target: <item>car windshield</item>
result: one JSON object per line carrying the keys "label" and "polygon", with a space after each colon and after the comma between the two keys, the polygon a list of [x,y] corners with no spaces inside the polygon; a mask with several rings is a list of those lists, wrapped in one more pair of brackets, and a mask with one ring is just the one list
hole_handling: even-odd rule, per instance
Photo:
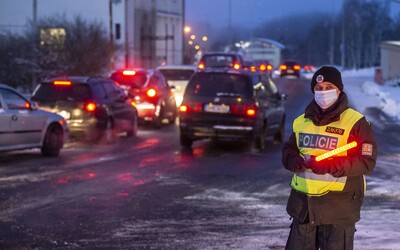
{"label": "car windshield", "polygon": [[117,73],[112,74],[111,78],[119,84],[128,86],[136,88],[140,88],[144,86],[147,83],[148,79],[147,74],[144,72],[135,72],[135,74],[129,75],[119,72]]}
{"label": "car windshield", "polygon": [[233,56],[225,55],[204,55],[202,59],[203,63],[208,67],[232,67],[232,66],[234,63],[234,58]]}
{"label": "car windshield", "polygon": [[42,83],[37,87],[32,96],[32,100],[43,101],[55,101],[59,100],[78,101],[85,101],[91,98],[91,94],[89,86],[85,84],[81,84],[73,83],[70,85],[55,85],[51,83]]}
{"label": "car windshield", "polygon": [[247,97],[252,97],[252,90],[251,83],[249,78],[243,75],[232,74],[224,73],[217,73],[209,74],[198,74],[194,76],[186,89],[185,95],[200,96],[218,96]]}
{"label": "car windshield", "polygon": [[166,80],[171,81],[184,80],[188,81],[194,72],[194,70],[188,69],[159,69],[159,71],[163,74],[166,79]]}

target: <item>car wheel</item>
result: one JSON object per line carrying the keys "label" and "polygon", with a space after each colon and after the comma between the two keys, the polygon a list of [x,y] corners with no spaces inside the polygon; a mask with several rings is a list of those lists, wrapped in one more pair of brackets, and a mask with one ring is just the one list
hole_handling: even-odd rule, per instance
{"label": "car wheel", "polygon": [[263,128],[258,135],[256,135],[253,139],[253,147],[257,150],[261,152],[262,151],[265,149],[265,129]]}
{"label": "car wheel", "polygon": [[127,132],[127,137],[132,137],[137,135],[138,127],[138,119],[136,114],[135,114],[132,122],[132,126]]}
{"label": "car wheel", "polygon": [[169,119],[169,123],[171,124],[175,124],[177,116],[177,112],[176,108],[173,112],[172,118],[171,116]]}
{"label": "car wheel", "polygon": [[47,128],[47,129],[41,150],[41,153],[45,156],[58,156],[60,151],[63,146],[63,132],[61,127],[57,125],[53,124]]}
{"label": "car wheel", "polygon": [[193,140],[183,135],[180,135],[180,143],[182,147],[187,148],[191,148],[193,143]]}
{"label": "car wheel", "polygon": [[283,116],[281,121],[279,129],[274,135],[273,140],[274,138],[274,143],[281,144],[283,141],[284,137],[285,121],[285,116]]}
{"label": "car wheel", "polygon": [[108,119],[106,124],[105,127],[101,128],[100,129],[99,133],[98,142],[101,143],[110,144],[115,143],[116,139],[116,135],[114,129],[113,123],[111,119]]}
{"label": "car wheel", "polygon": [[158,117],[155,118],[152,122],[153,127],[157,129],[161,128],[162,127],[162,123],[164,116],[164,109],[161,105],[160,107],[160,111]]}

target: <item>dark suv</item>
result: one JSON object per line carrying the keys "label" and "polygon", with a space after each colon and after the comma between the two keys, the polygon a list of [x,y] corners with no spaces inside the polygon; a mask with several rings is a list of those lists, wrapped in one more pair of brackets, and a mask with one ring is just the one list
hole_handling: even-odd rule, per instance
{"label": "dark suv", "polygon": [[253,73],[245,71],[229,70],[206,70],[196,72],[189,82],[185,92],[182,104],[180,108],[180,142],[183,147],[191,147],[194,140],[208,138],[234,140],[238,140],[250,143],[258,150],[263,150],[265,146],[265,140],[266,136],[273,136],[275,141],[282,142],[285,123],[285,116],[284,101],[287,95],[279,93],[274,83],[266,74],[260,73]]}
{"label": "dark suv", "polygon": [[198,64],[198,69],[201,70],[212,68],[229,68],[239,70],[239,69],[243,69],[245,63],[243,58],[241,54],[234,52],[211,52],[203,54]]}
{"label": "dark suv", "polygon": [[301,68],[300,64],[295,61],[291,60],[287,60],[289,61],[286,61],[281,64],[280,65],[280,76],[282,77],[290,75],[296,76],[298,79],[300,76],[300,72]]}
{"label": "dark suv", "polygon": [[90,141],[98,141],[103,138],[107,143],[113,142],[119,133],[126,132],[126,136],[134,136],[137,132],[137,113],[134,102],[128,99],[123,90],[115,84],[113,80],[105,78],[80,76],[74,77],[62,77],[46,80],[38,85],[35,89],[32,95],[31,100],[37,103],[39,107],[63,116],[67,123],[71,136],[80,137],[84,134],[84,138]]}
{"label": "dark suv", "polygon": [[133,98],[137,106],[138,114],[140,121],[152,123],[155,127],[161,127],[163,119],[167,119],[170,123],[174,123],[177,115],[176,101],[170,86],[168,84],[161,72],[151,69],[135,68],[137,69],[129,69],[117,70],[111,74],[110,78],[117,82],[129,97]]}

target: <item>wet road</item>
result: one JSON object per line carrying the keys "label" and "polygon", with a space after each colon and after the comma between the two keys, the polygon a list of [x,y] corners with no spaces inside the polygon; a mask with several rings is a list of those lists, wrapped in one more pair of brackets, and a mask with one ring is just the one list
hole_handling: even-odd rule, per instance
{"label": "wet road", "polygon": [[[43,158],[37,150],[2,153],[0,160],[0,249],[7,249],[283,249],[290,224],[285,208],[291,174],[282,167],[280,162],[281,146],[269,140],[265,152],[253,152],[238,144],[220,144],[207,141],[195,142],[193,152],[182,152],[179,145],[178,129],[176,125],[167,125],[159,130],[141,129],[136,138],[120,138],[119,143],[112,145],[88,145],[70,142],[58,158]],[[287,110],[286,138],[289,134],[292,119],[301,113],[311,96],[309,89],[303,87],[309,84],[309,80],[277,79],[278,87],[289,95]]]}

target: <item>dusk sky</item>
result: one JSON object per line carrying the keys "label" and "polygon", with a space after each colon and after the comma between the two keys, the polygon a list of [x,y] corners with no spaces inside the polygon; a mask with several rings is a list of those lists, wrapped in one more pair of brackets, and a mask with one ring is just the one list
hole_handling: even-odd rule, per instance
{"label": "dusk sky", "polygon": [[[229,5],[231,5],[231,21],[232,26],[245,26],[243,27],[257,26],[269,20],[290,15],[309,13],[311,15],[316,12],[323,13],[330,13],[335,14],[340,11],[344,0],[245,0],[186,0],[186,24],[193,25],[197,23],[207,21],[214,27],[227,27],[229,24]],[[391,1],[390,7],[392,16],[400,12],[400,2]]]}
{"label": "dusk sky", "polygon": [[331,12],[336,13],[341,9],[343,0],[250,0],[246,1],[240,0],[186,0],[186,23],[191,24],[206,21],[218,27],[222,26],[225,27],[229,25],[229,5],[231,5],[231,20],[233,27],[238,25],[248,27],[253,25],[257,26],[269,20],[290,15],[320,12]]}

